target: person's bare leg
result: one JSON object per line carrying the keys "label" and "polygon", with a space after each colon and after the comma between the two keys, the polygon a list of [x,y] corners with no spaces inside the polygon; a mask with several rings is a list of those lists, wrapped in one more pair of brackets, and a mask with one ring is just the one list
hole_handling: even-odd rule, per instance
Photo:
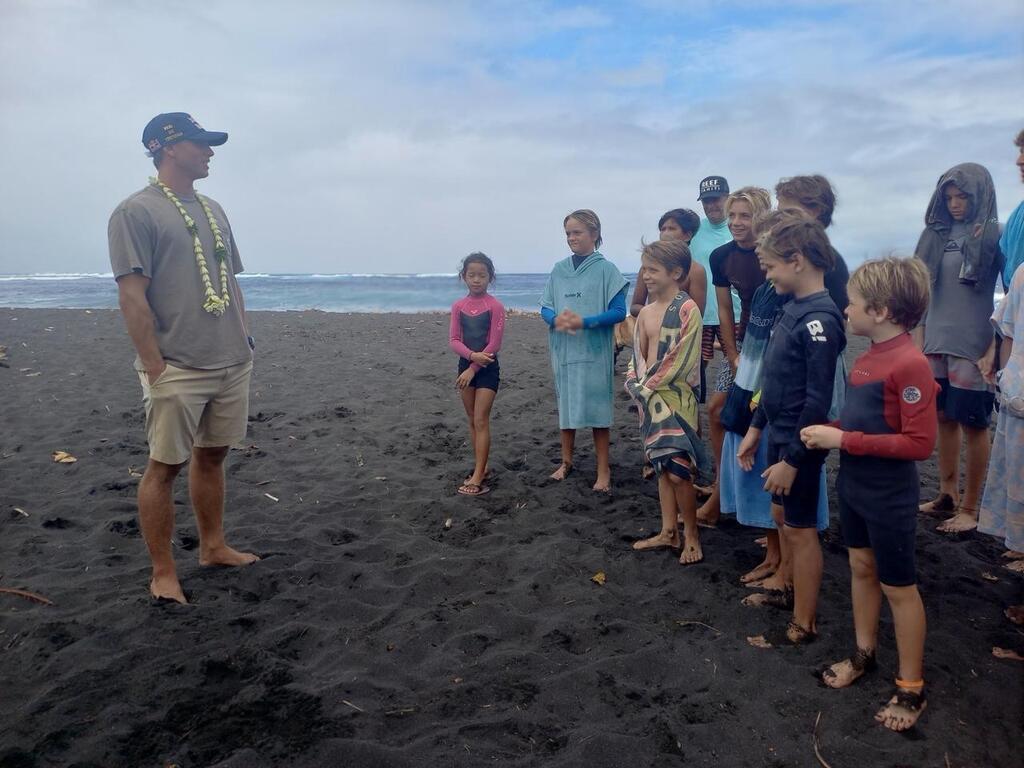
{"label": "person's bare leg", "polygon": [[[469,433],[469,443],[474,452],[474,458],[475,456],[476,436],[474,424],[474,418],[476,394],[476,387],[466,387],[460,391],[461,400],[463,404],[467,417]],[[464,484],[470,483],[475,472],[475,467],[473,473],[465,479]]]}
{"label": "person's bare leg", "polygon": [[467,484],[480,486],[484,483],[488,460],[490,444],[490,432],[489,419],[496,392],[490,389],[481,388],[476,390],[474,405],[473,425],[475,466],[473,474]]}
{"label": "person's bare leg", "polygon": [[223,527],[224,495],[224,464],[229,448],[225,447],[194,447],[189,472],[189,488],[193,509],[196,516],[200,539],[199,558],[200,565],[215,565],[238,566],[249,564],[259,559],[255,554],[240,552],[226,545]]}
{"label": "person's bare leg", "polygon": [[658,476],[659,500],[661,515],[661,530],[657,535],[634,543],[632,548],[639,551],[669,547],[675,549],[679,549],[680,543],[676,521],[677,504],[671,483],[664,473]]}
{"label": "person's bare leg", "polygon": [[956,514],[937,528],[940,532],[959,533],[974,530],[977,526],[981,494],[986,476],[991,446],[988,428],[977,428],[964,426],[963,431],[965,436],[966,448],[965,489]]}
{"label": "person's bare leg", "polygon": [[941,411],[938,415],[938,431],[937,440],[940,483],[939,493],[935,499],[919,506],[919,511],[926,514],[935,514],[955,510],[959,503],[959,470],[961,433],[960,426],[956,421],[947,420]]}
{"label": "person's bare leg", "polygon": [[593,428],[593,437],[595,448],[597,468],[597,478],[592,490],[602,492],[609,492],[611,488],[610,453],[610,428]]}
{"label": "person's bare leg", "polygon": [[678,516],[682,516],[684,528],[683,546],[679,561],[683,565],[695,564],[702,561],[704,556],[700,542],[696,514],[696,492],[691,481],[683,479],[674,475],[670,475],[670,481],[672,488]]}
{"label": "person's bare leg", "polygon": [[[879,583],[874,555],[870,548],[850,548],[848,552],[851,571],[851,593],[856,643],[856,648],[873,656],[877,646],[877,633],[881,608],[882,588]],[[831,665],[821,678],[828,687],[841,688],[848,686],[864,674],[865,669],[856,669],[852,659],[848,658]]]}
{"label": "person's bare leg", "polygon": [[722,453],[725,431],[721,421],[721,413],[726,401],[727,393],[715,392],[708,399],[708,410],[709,428],[716,473],[715,483],[710,490],[710,496],[697,511],[697,519],[701,524],[713,527],[717,524],[720,516],[720,508],[719,477],[721,471]]}
{"label": "person's bare leg", "polygon": [[555,480],[560,481],[565,479],[571,470],[573,465],[573,456],[576,430],[572,429],[561,429],[560,437],[561,465],[548,477]]}
{"label": "person's bare leg", "polygon": [[806,631],[816,632],[816,609],[823,567],[823,558],[817,531],[814,527],[800,528],[785,526],[782,533],[791,552],[792,562],[794,598],[793,621]]}
{"label": "person's bare leg", "polygon": [[[881,588],[885,595],[892,611],[899,659],[899,680],[914,682],[923,681],[923,659],[926,630],[926,618],[923,603],[916,585],[894,587],[882,584]],[[895,696],[876,714],[875,719],[889,729],[896,731],[906,731],[915,724],[923,711],[924,707],[916,711],[899,705]],[[905,689],[919,694],[921,687]]]}
{"label": "person's bare leg", "polygon": [[781,561],[781,553],[778,530],[768,532],[766,539],[766,548],[764,560],[753,569],[740,577],[740,582],[749,585],[758,582],[758,586],[763,586],[763,580],[773,575],[779,568]]}
{"label": "person's bare leg", "polygon": [[150,459],[138,489],[138,505],[141,530],[151,559],[152,571],[150,590],[153,597],[173,600],[183,604],[187,602],[177,577],[171,542],[174,524],[174,512],[172,492],[175,479],[184,465],[169,465]]}
{"label": "person's bare leg", "polygon": [[788,541],[782,533],[784,525],[784,511],[782,506],[772,504],[771,509],[772,516],[777,525],[777,529],[768,533],[769,543],[773,537],[777,541],[780,555],[779,565],[773,574],[758,582],[749,582],[748,586],[761,588],[770,591],[784,592],[788,588],[792,588],[793,580],[793,569],[792,552]]}

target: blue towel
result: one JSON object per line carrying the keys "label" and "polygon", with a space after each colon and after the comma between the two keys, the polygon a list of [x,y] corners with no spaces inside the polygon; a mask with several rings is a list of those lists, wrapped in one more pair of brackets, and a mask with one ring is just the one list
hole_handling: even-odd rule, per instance
{"label": "blue towel", "polygon": [[[559,429],[606,428],[612,425],[613,416],[614,326],[604,326],[577,331],[574,335],[549,329],[551,359],[559,414]],[[574,270],[571,256],[558,262],[553,269],[543,292],[541,304],[558,314],[567,309],[586,317],[604,313],[614,297],[626,289],[628,283],[616,267],[596,251]]]}

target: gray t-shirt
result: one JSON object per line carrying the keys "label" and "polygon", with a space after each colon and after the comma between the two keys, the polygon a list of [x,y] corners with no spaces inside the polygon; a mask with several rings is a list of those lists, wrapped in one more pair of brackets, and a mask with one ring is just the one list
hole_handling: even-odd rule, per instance
{"label": "gray t-shirt", "polygon": [[990,320],[994,306],[994,288],[999,269],[992,269],[982,276],[983,283],[977,286],[962,284],[959,279],[963,258],[963,245],[967,235],[967,224],[955,224],[951,229],[944,251],[938,277],[933,286],[931,300],[925,320],[925,337],[923,351],[927,354],[945,354],[976,361],[985,353],[994,336]]}
{"label": "gray t-shirt", "polygon": [[[112,213],[108,227],[110,258],[114,279],[137,272],[151,279],[146,296],[155,318],[156,337],[162,356],[173,365],[199,369],[216,370],[252,360],[246,336],[239,286],[235,277],[243,268],[228,220],[219,204],[207,197],[229,252],[229,283],[230,305],[220,318],[203,310],[204,290],[194,251],[192,237],[177,209],[158,187],[151,185],[128,197]],[[199,201],[193,197],[178,197],[196,224],[214,291],[221,295],[220,265],[214,254],[213,235],[206,215]]]}

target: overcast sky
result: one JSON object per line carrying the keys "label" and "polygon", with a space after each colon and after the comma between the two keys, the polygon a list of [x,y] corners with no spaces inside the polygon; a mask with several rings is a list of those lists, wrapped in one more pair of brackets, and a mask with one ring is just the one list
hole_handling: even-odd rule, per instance
{"label": "overcast sky", "polygon": [[923,212],[939,174],[957,162],[981,162],[995,177],[1001,220],[1024,196],[1014,164],[1013,138],[1024,125],[1024,4],[1017,0],[811,0],[791,2],[652,0],[600,3],[510,2],[258,2],[253,0],[158,3],[147,0],[0,0],[0,273],[107,272],[106,222],[115,204],[142,186],[153,170],[139,138],[146,121],[161,111],[189,111],[205,128],[230,132],[198,189],[226,207],[248,272],[450,272],[470,250],[485,250],[503,272],[543,272],[566,253],[561,219],[574,208],[593,207],[603,220],[605,254],[626,271],[637,268],[640,237],[654,238],[658,216],[672,207],[696,207],[697,182],[707,174],[723,174],[734,188],[750,183],[772,188],[781,176],[818,172],[830,177],[840,198],[832,238],[851,264],[881,252],[911,250],[923,225]]}

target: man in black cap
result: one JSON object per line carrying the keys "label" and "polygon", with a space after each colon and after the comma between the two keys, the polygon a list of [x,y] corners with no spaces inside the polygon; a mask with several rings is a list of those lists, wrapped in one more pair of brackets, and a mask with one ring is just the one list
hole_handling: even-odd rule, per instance
{"label": "man in black cap", "polygon": [[140,523],[152,563],[151,595],[185,604],[171,549],[174,528],[173,483],[189,459],[189,490],[199,530],[199,562],[204,565],[243,566],[259,559],[253,554],[238,551],[226,545],[223,532],[224,462],[230,447],[245,438],[253,341],[248,334],[242,295],[235,277],[243,268],[227,217],[218,203],[195,192],[193,182],[208,175],[212,148],[226,143],[227,133],[206,131],[185,112],[156,115],[144,129],[142,140],[157,169],[157,178],[116,207],[109,221],[108,234],[112,271],[118,285],[120,307],[137,354],[135,365],[142,388],[150,455],[138,492]]}

